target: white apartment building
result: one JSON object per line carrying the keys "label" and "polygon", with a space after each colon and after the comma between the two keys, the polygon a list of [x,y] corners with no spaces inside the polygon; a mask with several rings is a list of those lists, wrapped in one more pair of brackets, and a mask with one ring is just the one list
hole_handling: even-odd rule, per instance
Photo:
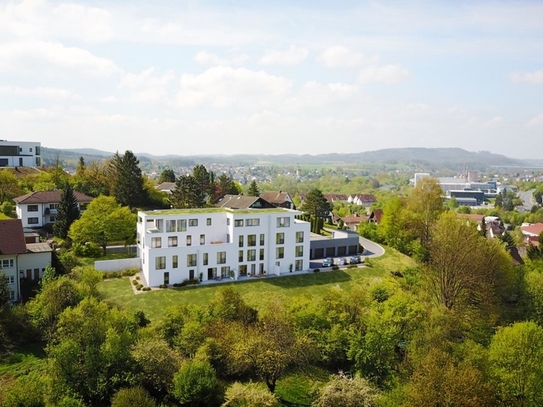
{"label": "white apartment building", "polygon": [[37,142],[31,142],[15,141],[11,142],[6,140],[0,140],[0,167],[15,167],[19,166],[34,167],[41,167],[41,143]]}
{"label": "white apartment building", "polygon": [[138,246],[138,253],[144,278],[149,286],[179,283],[187,279],[199,279],[203,281],[225,278],[239,279],[239,278],[269,274],[284,275],[292,271],[310,270],[310,223],[295,219],[301,212],[284,208],[258,209],[204,208],[206,209],[178,209],[138,212],[137,232]]}

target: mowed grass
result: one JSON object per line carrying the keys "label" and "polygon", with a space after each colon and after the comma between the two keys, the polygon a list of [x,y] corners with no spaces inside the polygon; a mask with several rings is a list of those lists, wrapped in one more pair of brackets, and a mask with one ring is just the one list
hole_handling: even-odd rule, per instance
{"label": "mowed grass", "polygon": [[229,286],[236,290],[249,305],[258,309],[262,307],[274,298],[282,298],[286,300],[303,294],[318,297],[322,296],[333,287],[337,286],[347,290],[357,285],[369,285],[374,281],[390,274],[390,271],[403,270],[408,267],[416,266],[413,260],[392,249],[387,248],[386,254],[378,258],[370,259],[371,267],[363,266],[353,269],[346,269],[334,271],[326,271],[281,277],[270,277],[249,279],[244,281],[179,288],[170,288],[162,290],[156,290],[135,295],[127,278],[103,281],[99,284],[98,288],[104,300],[110,304],[119,306],[132,312],[140,310],[152,321],[160,320],[169,307],[185,303],[190,303],[204,307],[221,287]]}

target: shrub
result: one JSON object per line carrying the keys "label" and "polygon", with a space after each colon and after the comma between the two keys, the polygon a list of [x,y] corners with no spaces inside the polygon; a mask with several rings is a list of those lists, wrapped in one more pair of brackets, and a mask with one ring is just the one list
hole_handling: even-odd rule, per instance
{"label": "shrub", "polygon": [[74,245],[74,251],[77,256],[84,257],[97,258],[102,256],[103,252],[101,248],[94,243],[88,242],[84,244],[78,244]]}
{"label": "shrub", "polygon": [[143,287],[142,291],[151,291],[151,288],[149,287]]}
{"label": "shrub", "polygon": [[182,287],[190,285],[196,285],[200,284],[200,281],[197,279],[186,279],[182,281],[183,282],[179,284],[179,287]]}
{"label": "shrub", "polygon": [[136,287],[136,288],[139,292],[143,287],[143,285],[142,284],[138,284]]}
{"label": "shrub", "polygon": [[139,280],[140,278],[139,274],[138,276],[137,274],[135,277],[136,280]]}
{"label": "shrub", "polygon": [[127,269],[123,271],[122,270],[122,275],[125,276],[133,276],[139,273],[139,269]]}
{"label": "shrub", "polygon": [[131,407],[135,406],[142,407],[156,407],[156,402],[143,388],[137,387],[136,388],[120,389],[113,397],[111,403],[111,407]]}
{"label": "shrub", "polygon": [[173,394],[180,403],[184,405],[213,405],[218,395],[219,388],[219,384],[216,377],[216,372],[208,361],[191,360],[184,363],[174,377],[173,382]]}
{"label": "shrub", "polygon": [[139,284],[137,280],[133,280],[132,283],[134,285],[138,285]]}
{"label": "shrub", "polygon": [[319,268],[315,268],[314,270],[313,268],[313,272],[320,272],[320,269]]}
{"label": "shrub", "polygon": [[332,268],[332,270],[339,270],[339,266],[335,265],[333,265]]}
{"label": "shrub", "polygon": [[14,208],[13,204],[10,203],[12,202],[6,201],[1,205],[0,204],[0,209],[4,215],[9,216],[13,212]]}
{"label": "shrub", "polygon": [[168,287],[168,285],[164,284],[162,284],[158,286],[160,287],[158,288],[167,289]]}

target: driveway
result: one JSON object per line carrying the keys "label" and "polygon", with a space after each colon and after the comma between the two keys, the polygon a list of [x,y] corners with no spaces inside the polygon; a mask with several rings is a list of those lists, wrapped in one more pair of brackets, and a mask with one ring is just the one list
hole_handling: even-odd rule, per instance
{"label": "driveway", "polygon": [[523,201],[523,205],[526,210],[531,210],[532,208],[536,203],[533,199],[533,194],[535,190],[536,189],[532,189],[528,191],[519,191],[518,193],[518,197]]}
{"label": "driveway", "polygon": [[385,252],[384,248],[378,244],[363,237],[360,237],[359,240],[360,244],[364,247],[364,251],[361,256],[372,257],[377,257],[382,256]]}

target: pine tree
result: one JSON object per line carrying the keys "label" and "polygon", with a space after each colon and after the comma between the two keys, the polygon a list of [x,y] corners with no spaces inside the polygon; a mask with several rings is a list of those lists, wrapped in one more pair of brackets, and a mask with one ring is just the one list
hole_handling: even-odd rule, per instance
{"label": "pine tree", "polygon": [[177,179],[175,188],[172,191],[170,198],[173,208],[200,208],[205,206],[205,194],[196,180],[192,175],[182,175]]}
{"label": "pine tree", "polygon": [[260,194],[256,180],[253,180],[250,185],[248,191],[248,195],[257,197],[261,195]]}
{"label": "pine tree", "polygon": [[76,200],[72,186],[68,183],[67,183],[61,193],[60,200],[55,222],[53,228],[54,235],[59,238],[66,239],[71,225],[75,221],[80,218],[80,212],[77,200]]}
{"label": "pine tree", "polygon": [[119,156],[117,152],[111,162],[111,171],[114,178],[113,183],[113,195],[119,204],[123,206],[127,206],[131,208],[142,207],[146,204],[147,199],[147,195],[144,188],[144,182],[141,170],[139,166],[139,161],[131,151],[127,150],[123,156]]}
{"label": "pine tree", "polygon": [[307,213],[316,218],[326,218],[331,210],[331,206],[324,196],[321,191],[317,189],[312,189],[307,195],[301,210]]}

